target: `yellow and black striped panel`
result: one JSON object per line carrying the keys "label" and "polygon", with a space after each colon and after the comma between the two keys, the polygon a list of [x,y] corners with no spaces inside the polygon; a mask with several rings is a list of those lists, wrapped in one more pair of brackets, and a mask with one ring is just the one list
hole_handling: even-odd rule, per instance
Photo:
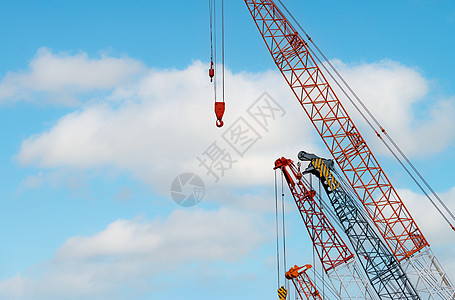
{"label": "yellow and black striped panel", "polygon": [[283,287],[285,286],[283,286],[281,287],[277,290],[279,298],[279,300],[283,300],[286,299],[287,294],[287,290]]}
{"label": "yellow and black striped panel", "polygon": [[317,158],[312,160],[311,163],[313,166],[319,173],[321,179],[325,179],[331,191],[335,190],[336,189],[340,186],[339,182],[335,179],[330,170],[327,166],[322,160],[321,158]]}

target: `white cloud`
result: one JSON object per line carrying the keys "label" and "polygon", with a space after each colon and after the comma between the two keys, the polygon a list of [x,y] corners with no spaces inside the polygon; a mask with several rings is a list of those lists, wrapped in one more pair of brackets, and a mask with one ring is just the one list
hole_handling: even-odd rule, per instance
{"label": "white cloud", "polygon": [[0,80],[0,102],[25,100],[34,101],[38,100],[66,105],[78,102],[77,94],[98,90],[110,89],[136,78],[140,74],[145,71],[144,65],[139,61],[126,57],[119,58],[103,56],[99,58],[89,58],[87,54],[82,52],[75,55],[64,53],[53,54],[50,49],[44,48],[40,48],[37,52],[36,56],[31,60],[28,70],[16,72],[8,72],[5,77]]}
{"label": "white cloud", "polygon": [[[335,59],[334,64],[356,93],[399,146],[409,155],[429,155],[437,153],[445,149],[449,144],[453,142],[455,125],[454,117],[455,113],[454,98],[435,101],[429,94],[432,83],[425,78],[418,71],[391,60],[384,60],[375,63],[355,65],[349,65]],[[376,152],[386,153],[386,151],[369,127],[363,121],[356,126],[362,125],[365,139],[374,143]],[[338,95],[343,99],[343,103],[357,120],[361,120],[360,116],[347,99],[339,91]]]}
{"label": "white cloud", "polygon": [[205,174],[205,169],[199,167],[196,157],[200,155],[215,141],[221,146],[229,151],[229,146],[221,137],[224,131],[241,116],[248,120],[262,137],[243,158],[238,155],[231,149],[233,159],[237,161],[230,173],[223,178],[224,182],[245,185],[269,182],[269,175],[275,159],[282,155],[296,154],[301,147],[308,149],[312,143],[310,139],[305,139],[311,129],[307,120],[303,119],[301,114],[286,114],[284,118],[277,116],[270,126],[269,133],[252,120],[245,111],[264,91],[273,90],[272,96],[287,112],[298,107],[284,83],[275,72],[252,74],[243,73],[234,75],[227,72],[227,90],[226,111],[224,120],[226,125],[221,130],[215,126],[215,116],[213,110],[214,100],[206,71],[206,66],[200,62],[196,62],[184,70],[152,70],[135,85],[127,85],[117,88],[105,103],[93,104],[62,117],[49,131],[32,136],[23,142],[17,160],[22,165],[34,165],[44,169],[64,167],[76,169],[87,169],[111,166],[130,172],[136,177],[149,184],[167,188],[174,177],[185,170]]}
{"label": "white cloud", "polygon": [[264,242],[268,240],[267,235],[271,236],[272,229],[265,226],[262,220],[253,215],[239,211],[222,208],[216,211],[192,210],[179,210],[172,212],[166,219],[158,218],[148,223],[139,219],[127,220],[118,220],[108,225],[106,229],[91,236],[78,236],[70,238],[57,250],[53,259],[45,264],[34,267],[33,275],[17,275],[0,283],[0,298],[17,299],[56,299],[113,294],[130,286],[147,282],[151,277],[165,275],[171,272],[174,279],[191,266],[202,264],[193,275],[194,279],[205,275],[204,268],[215,263],[225,262],[230,264],[242,262]]}
{"label": "white cloud", "polygon": [[36,189],[40,187],[41,187],[45,180],[44,176],[43,178],[43,173],[41,170],[37,175],[33,175],[29,176],[22,181],[19,188],[19,191],[23,189]]}
{"label": "white cloud", "polygon": [[[198,61],[183,70],[149,70],[138,80],[121,84],[104,98],[64,116],[48,131],[39,133],[24,140],[17,158],[21,165],[50,169],[54,168],[89,169],[111,166],[124,171],[166,193],[168,185],[178,173],[190,171],[205,175],[206,171],[196,160],[215,140],[222,149],[231,152],[235,162],[230,170],[226,171],[222,179],[224,183],[244,186],[270,183],[269,172],[275,159],[282,155],[295,157],[298,151],[304,149],[327,157],[327,152],[315,146],[315,136],[312,126],[279,73],[275,71],[259,73],[244,73],[232,74],[227,69],[225,127],[221,129],[214,127],[213,92],[207,76],[207,66]],[[384,123],[386,128],[408,154],[434,153],[442,150],[453,140],[453,136],[441,128],[453,128],[453,104],[448,102],[437,102],[424,113],[415,109],[428,93],[429,82],[417,71],[392,61],[350,66],[337,61],[336,65],[366,103]],[[242,157],[236,154],[220,136],[241,116],[246,118],[261,135],[261,139]],[[267,132],[248,116],[246,110],[265,90],[288,112],[283,118],[277,117]],[[109,58],[93,61],[85,55],[55,57],[46,50],[40,50],[45,53],[37,56],[39,61],[43,57],[50,60],[77,62],[82,61],[79,74],[89,72],[93,64],[108,64]],[[56,81],[49,75],[41,81],[52,82],[46,85],[56,90],[63,88],[71,79]],[[119,82],[115,79],[106,79],[106,83],[98,82],[96,86],[105,88]],[[81,74],[78,82],[86,88],[92,87]],[[124,74],[136,73],[141,64],[136,62],[132,72],[118,72]],[[365,138],[370,141],[375,139],[375,134],[370,132]],[[119,70],[123,70],[125,61],[116,61],[120,64]],[[374,152],[379,153],[382,148],[376,145]],[[51,72],[42,72],[44,77]],[[421,139],[422,135],[426,140],[424,144]],[[212,181],[210,174],[206,179]]]}

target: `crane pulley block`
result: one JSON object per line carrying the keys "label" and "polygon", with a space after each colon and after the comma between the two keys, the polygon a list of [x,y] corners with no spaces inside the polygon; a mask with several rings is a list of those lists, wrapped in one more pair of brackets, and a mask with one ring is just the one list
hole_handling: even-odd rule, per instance
{"label": "crane pulley block", "polygon": [[215,113],[217,118],[216,125],[218,127],[222,127],[224,123],[222,120],[225,110],[225,102],[215,102]]}

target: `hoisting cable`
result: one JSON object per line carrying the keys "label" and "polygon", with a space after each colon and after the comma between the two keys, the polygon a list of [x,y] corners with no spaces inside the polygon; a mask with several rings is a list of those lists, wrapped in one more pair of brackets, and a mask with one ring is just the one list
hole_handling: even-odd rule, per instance
{"label": "hoisting cable", "polygon": [[[318,193],[319,205],[321,208],[321,213],[324,215],[326,215],[324,211],[322,197],[322,181],[320,180],[319,179],[318,190],[319,188]],[[325,275],[324,267],[321,263],[322,284],[322,298],[325,299]],[[331,213],[331,210],[324,210],[326,211],[330,211]],[[326,218],[328,218],[327,215]]]}
{"label": "hoisting cable", "polygon": [[274,182],[275,192],[275,215],[276,243],[276,248],[277,268],[277,286],[279,289],[280,285],[280,268],[279,249],[279,242],[278,215],[278,197],[277,192],[278,194],[277,187],[277,178],[276,174],[277,170],[275,170],[275,178]]}
{"label": "hoisting cable", "polygon": [[225,34],[224,23],[225,25],[224,18],[224,0],[221,1],[222,5],[222,27],[221,32],[222,30],[222,37],[221,35],[222,41],[222,98],[223,104],[225,101]]}
{"label": "hoisting cable", "polygon": [[[439,202],[444,208],[446,211],[452,218],[455,222],[455,217],[454,215],[438,195],[415,167],[394,141],[387,133],[385,130],[383,131],[386,136],[391,142],[401,155],[406,161],[417,175],[431,192]],[[449,221],[449,225],[451,225],[452,229],[455,230],[455,228]],[[430,197],[424,192],[426,196],[430,199]],[[423,191],[422,187],[421,190]],[[434,202],[433,205],[435,206]]]}
{"label": "hoisting cable", "polygon": [[[213,40],[214,38],[213,24],[214,20],[214,5],[216,5],[212,2],[215,0],[209,0],[209,14],[210,34],[210,64],[209,73],[210,81],[213,82],[213,77],[215,76],[214,61],[214,46],[213,48],[214,42]],[[215,93],[215,101],[216,99],[216,91]]]}
{"label": "hoisting cable", "polygon": [[[310,40],[316,48],[343,83],[353,95],[356,100],[380,129],[395,148],[405,160],[415,173],[430,191],[433,195],[444,208],[449,215],[455,220],[455,217],[449,209],[416,168],[390,136],[380,124],[366,106],[352,89],[333,65],[315,44],[312,40]],[[318,57],[317,59],[342,91],[363,118],[377,135],[388,150],[394,157],[423,193],[453,230],[455,230],[455,228],[429,195],[411,172],[406,166],[395,152],[380,135],[352,99],[324,65]]]}
{"label": "hoisting cable", "polygon": [[[211,54],[211,65],[209,71],[209,76],[211,80],[212,83],[213,81],[214,98],[215,104],[217,101],[217,91],[216,86],[217,86],[216,82],[217,66],[216,61],[217,63],[216,30],[216,5],[215,0],[209,0],[209,4],[210,26],[210,32]],[[212,80],[214,76],[215,80]]]}
{"label": "hoisting cable", "polygon": [[[225,90],[225,68],[224,63],[225,65],[224,36],[224,0],[222,0],[221,3],[221,57],[222,55],[221,73],[222,79],[221,77],[222,93],[222,101],[218,102],[217,102],[215,98],[215,112],[217,120],[216,122],[216,126],[221,127],[225,124],[222,120],[225,110],[225,104],[224,100]],[[216,43],[215,46],[216,48]]]}
{"label": "hoisting cable", "polygon": [[[444,209],[452,218],[455,222],[455,216],[429,184],[411,162],[385,130],[378,121],[348,84],[337,70],[302,27],[292,14],[282,2],[281,0],[277,0],[299,28],[305,35],[310,43],[311,42],[315,48],[338,77],[368,115],[392,144],[406,162],[438,201],[442,205]],[[380,135],[373,125],[337,80],[332,74],[314,51],[310,48],[307,48],[320,64],[322,68],[326,71],[357,111],[372,129],[395,158],[405,170],[411,178],[436,209],[438,212],[455,232],[455,226],[452,224],[430,196],[401,160],[391,147],[386,142]]]}
{"label": "hoisting cable", "polygon": [[[285,212],[284,193],[284,175],[282,171],[281,182],[281,195],[282,215],[282,226],[283,246],[283,261],[285,273],[288,269],[287,270],[286,256],[286,240],[285,221]],[[289,290],[289,282],[285,280],[285,285],[287,290]]]}

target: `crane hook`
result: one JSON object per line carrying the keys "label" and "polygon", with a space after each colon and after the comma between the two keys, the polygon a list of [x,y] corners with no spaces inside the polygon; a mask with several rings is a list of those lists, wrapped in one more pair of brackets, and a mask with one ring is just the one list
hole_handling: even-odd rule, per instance
{"label": "crane hook", "polygon": [[218,127],[222,127],[224,123],[222,120],[223,114],[224,116],[225,108],[225,102],[215,102],[215,113],[217,118],[216,125]]}

